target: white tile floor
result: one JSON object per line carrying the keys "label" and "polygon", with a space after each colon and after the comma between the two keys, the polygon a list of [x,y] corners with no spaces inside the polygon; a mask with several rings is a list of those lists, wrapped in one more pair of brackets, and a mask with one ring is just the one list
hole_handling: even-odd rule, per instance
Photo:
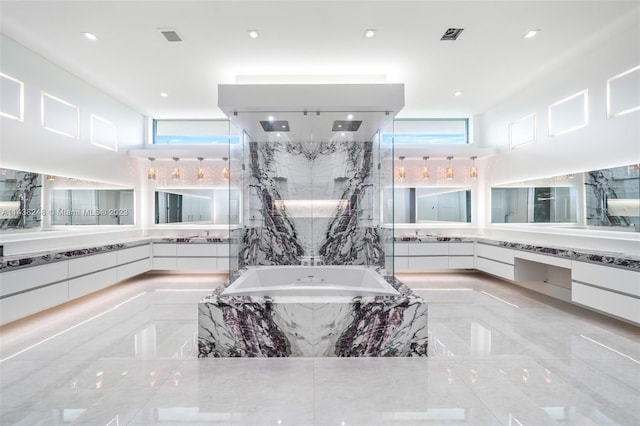
{"label": "white tile floor", "polygon": [[478,274],[425,274],[398,276],[430,302],[430,358],[333,359],[329,358],[268,359],[196,359],[197,301],[225,279],[221,275],[146,275],[86,298],[0,329],[0,425],[9,425],[320,425],[324,426],[425,425],[640,425],[640,329]]}

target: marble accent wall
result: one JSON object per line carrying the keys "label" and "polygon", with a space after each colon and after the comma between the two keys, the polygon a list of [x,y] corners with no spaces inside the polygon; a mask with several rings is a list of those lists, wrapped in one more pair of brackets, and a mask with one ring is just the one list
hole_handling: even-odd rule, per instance
{"label": "marble accent wall", "polygon": [[244,227],[240,252],[240,266],[316,264],[337,265],[384,265],[384,252],[380,239],[379,218],[379,186],[376,182],[376,148],[373,142],[333,141],[314,142],[248,142],[245,151],[246,174]]}

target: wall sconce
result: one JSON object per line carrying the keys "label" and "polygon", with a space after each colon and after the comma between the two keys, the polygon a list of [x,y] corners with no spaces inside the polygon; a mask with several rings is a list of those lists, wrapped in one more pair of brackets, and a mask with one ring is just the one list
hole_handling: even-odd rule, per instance
{"label": "wall sconce", "polygon": [[399,158],[401,163],[398,171],[398,177],[400,181],[405,181],[406,177],[406,172],[403,161],[404,161],[405,157],[406,156],[400,156]]}
{"label": "wall sconce", "polygon": [[172,169],[171,176],[172,180],[176,181],[181,179],[181,171],[178,165],[179,158],[175,157],[173,157],[175,164],[174,168]]}
{"label": "wall sconce", "polygon": [[205,159],[202,157],[198,157],[199,162],[199,166],[197,170],[197,179],[201,181],[205,179],[205,171],[203,166],[202,165],[202,161]]}
{"label": "wall sconce", "polygon": [[477,179],[478,175],[478,171],[476,166],[475,163],[477,156],[473,156],[471,157],[472,163],[472,165],[470,169],[470,178],[473,179]]}
{"label": "wall sconce", "polygon": [[47,181],[55,181],[56,179],[55,175],[47,175],[46,177]]}
{"label": "wall sconce", "polygon": [[453,180],[454,176],[454,171],[451,161],[453,158],[453,156],[452,156],[445,157],[449,160],[449,164],[447,168],[446,169],[446,179],[449,180]]}
{"label": "wall sconce", "polygon": [[422,178],[424,181],[428,181],[430,178],[429,172],[429,168],[427,165],[427,160],[429,159],[428,155],[423,157],[424,163],[422,174]]}
{"label": "wall sconce", "polygon": [[222,159],[224,160],[225,164],[225,165],[222,171],[222,176],[224,181],[228,181],[230,176],[229,168],[227,167],[227,163],[228,157],[223,157]]}
{"label": "wall sconce", "polygon": [[153,163],[155,160],[155,158],[149,157],[148,159],[150,163],[147,174],[148,180],[156,180],[157,178],[157,169],[153,167]]}

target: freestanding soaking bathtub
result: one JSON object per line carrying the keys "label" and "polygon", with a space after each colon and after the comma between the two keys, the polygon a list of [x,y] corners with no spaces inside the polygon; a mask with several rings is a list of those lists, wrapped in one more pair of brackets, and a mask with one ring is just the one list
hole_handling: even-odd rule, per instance
{"label": "freestanding soaking bathtub", "polygon": [[392,276],[382,276],[376,268],[360,266],[261,266],[248,268],[235,276],[199,303],[199,357],[359,356],[427,356],[427,306],[425,301]]}

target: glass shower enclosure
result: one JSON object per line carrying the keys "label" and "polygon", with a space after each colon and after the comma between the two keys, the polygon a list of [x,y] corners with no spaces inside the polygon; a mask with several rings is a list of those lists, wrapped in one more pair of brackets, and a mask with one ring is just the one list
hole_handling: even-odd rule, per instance
{"label": "glass shower enclosure", "polygon": [[388,111],[301,111],[267,112],[262,111],[240,112],[233,118],[242,123],[242,135],[238,144],[230,145],[229,159],[230,187],[241,188],[241,226],[230,229],[231,273],[248,266],[265,265],[367,265],[385,268],[388,274],[393,274],[393,225],[382,225],[382,189],[393,186],[393,141],[382,137],[381,130],[393,125],[393,113]]}

